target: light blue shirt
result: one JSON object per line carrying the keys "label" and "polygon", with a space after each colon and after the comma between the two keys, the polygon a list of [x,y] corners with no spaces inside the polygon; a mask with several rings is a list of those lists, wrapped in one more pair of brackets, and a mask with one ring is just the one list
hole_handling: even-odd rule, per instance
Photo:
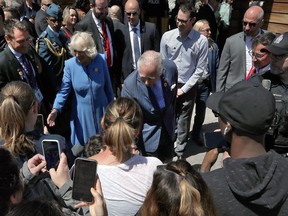
{"label": "light blue shirt", "polygon": [[169,59],[174,61],[177,67],[178,71],[178,83],[184,84],[181,90],[185,93],[189,91],[197,82],[202,75],[204,71],[207,71],[208,59],[208,41],[206,37],[202,35],[198,32],[193,29],[190,32],[187,37],[181,37],[179,34],[179,30],[176,28],[165,33],[162,37],[160,44],[160,52],[164,58]]}

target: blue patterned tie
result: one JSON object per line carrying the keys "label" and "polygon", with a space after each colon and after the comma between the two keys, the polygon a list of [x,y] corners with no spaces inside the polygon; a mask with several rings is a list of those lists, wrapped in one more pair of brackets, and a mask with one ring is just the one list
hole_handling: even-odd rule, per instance
{"label": "blue patterned tie", "polygon": [[137,28],[132,28],[133,32],[133,38],[134,48],[135,62],[136,68],[137,66],[137,62],[140,56],[141,55],[140,50],[138,39],[137,32]]}
{"label": "blue patterned tie", "polygon": [[37,83],[36,78],[34,75],[33,71],[30,65],[25,56],[26,55],[21,55],[20,59],[22,63],[25,68],[24,68],[26,75],[28,79],[29,80],[27,80],[33,90],[34,89],[37,87]]}

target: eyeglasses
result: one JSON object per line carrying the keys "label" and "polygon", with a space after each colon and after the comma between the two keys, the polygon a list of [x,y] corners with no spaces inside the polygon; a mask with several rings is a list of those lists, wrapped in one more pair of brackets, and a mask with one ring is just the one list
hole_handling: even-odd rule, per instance
{"label": "eyeglasses", "polygon": [[245,26],[249,25],[249,27],[254,27],[258,24],[256,23],[250,22],[242,21],[243,26]]}
{"label": "eyeglasses", "polygon": [[149,81],[153,81],[157,79],[159,77],[154,77],[146,76],[148,77],[142,76],[140,73],[139,76],[140,74],[140,79],[144,82]]}
{"label": "eyeglasses", "polygon": [[82,50],[84,51],[75,50],[74,48],[74,53],[77,54],[75,53],[81,54],[83,54],[87,51]]}
{"label": "eyeglasses", "polygon": [[265,49],[261,49],[260,51],[265,53],[263,54],[262,54],[254,52],[251,50],[248,52],[251,57],[253,57],[253,56],[258,60],[259,60],[265,56],[269,53],[269,51]]}
{"label": "eyeglasses", "polygon": [[134,15],[132,16],[137,16],[139,14],[136,12],[126,12],[126,15],[130,17],[130,16]]}
{"label": "eyeglasses", "polygon": [[186,20],[178,19],[177,15],[175,18],[175,21],[180,23],[185,24],[192,19],[190,19],[190,18]]}
{"label": "eyeglasses", "polygon": [[52,4],[43,4],[45,3],[41,4],[44,5],[48,7]]}
{"label": "eyeglasses", "polygon": [[207,33],[212,31],[210,30],[212,29],[208,28],[206,29],[201,29],[198,31],[203,32],[207,32]]}
{"label": "eyeglasses", "polygon": [[58,22],[59,23],[63,21],[63,19],[62,18],[58,19],[53,18],[48,20],[54,23]]}

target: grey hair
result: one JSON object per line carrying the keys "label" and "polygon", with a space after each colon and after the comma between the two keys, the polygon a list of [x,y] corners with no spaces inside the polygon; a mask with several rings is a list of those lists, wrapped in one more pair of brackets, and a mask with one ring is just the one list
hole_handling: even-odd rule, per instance
{"label": "grey hair", "polygon": [[143,65],[149,65],[153,64],[153,65],[157,66],[157,71],[158,75],[162,75],[161,74],[163,70],[163,60],[160,53],[152,50],[147,50],[149,51],[144,52],[140,57],[137,62],[137,68],[138,68],[140,72],[140,70]]}
{"label": "grey hair", "polygon": [[93,59],[96,57],[97,53],[97,51],[96,46],[91,34],[86,32],[75,32],[71,39],[71,41],[69,45],[70,53],[74,56],[75,56],[75,52],[74,50],[80,51],[84,51],[89,58]]}

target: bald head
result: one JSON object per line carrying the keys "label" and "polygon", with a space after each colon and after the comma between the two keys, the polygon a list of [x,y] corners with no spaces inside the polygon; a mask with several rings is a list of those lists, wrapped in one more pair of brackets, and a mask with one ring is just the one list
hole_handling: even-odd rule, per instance
{"label": "bald head", "polygon": [[112,5],[110,9],[109,7],[109,15],[111,18],[112,19],[116,19],[121,21],[122,19],[122,13],[121,8],[117,5],[113,5],[113,7]]}
{"label": "bald head", "polygon": [[139,4],[137,0],[128,0],[125,5],[125,12],[127,16],[128,20],[130,24],[130,25],[134,27],[138,25],[140,17],[140,9]]}
{"label": "bald head", "polygon": [[259,32],[261,27],[262,27],[264,20],[263,21],[264,13],[264,12],[262,8],[258,6],[253,6],[249,8],[248,8],[245,13],[243,19],[243,30],[246,36],[248,36],[255,37]]}
{"label": "bald head", "polygon": [[245,18],[245,16],[249,16],[253,17],[252,16],[259,20],[262,20],[264,16],[264,10],[259,6],[251,6],[251,7],[247,9],[244,15]]}

